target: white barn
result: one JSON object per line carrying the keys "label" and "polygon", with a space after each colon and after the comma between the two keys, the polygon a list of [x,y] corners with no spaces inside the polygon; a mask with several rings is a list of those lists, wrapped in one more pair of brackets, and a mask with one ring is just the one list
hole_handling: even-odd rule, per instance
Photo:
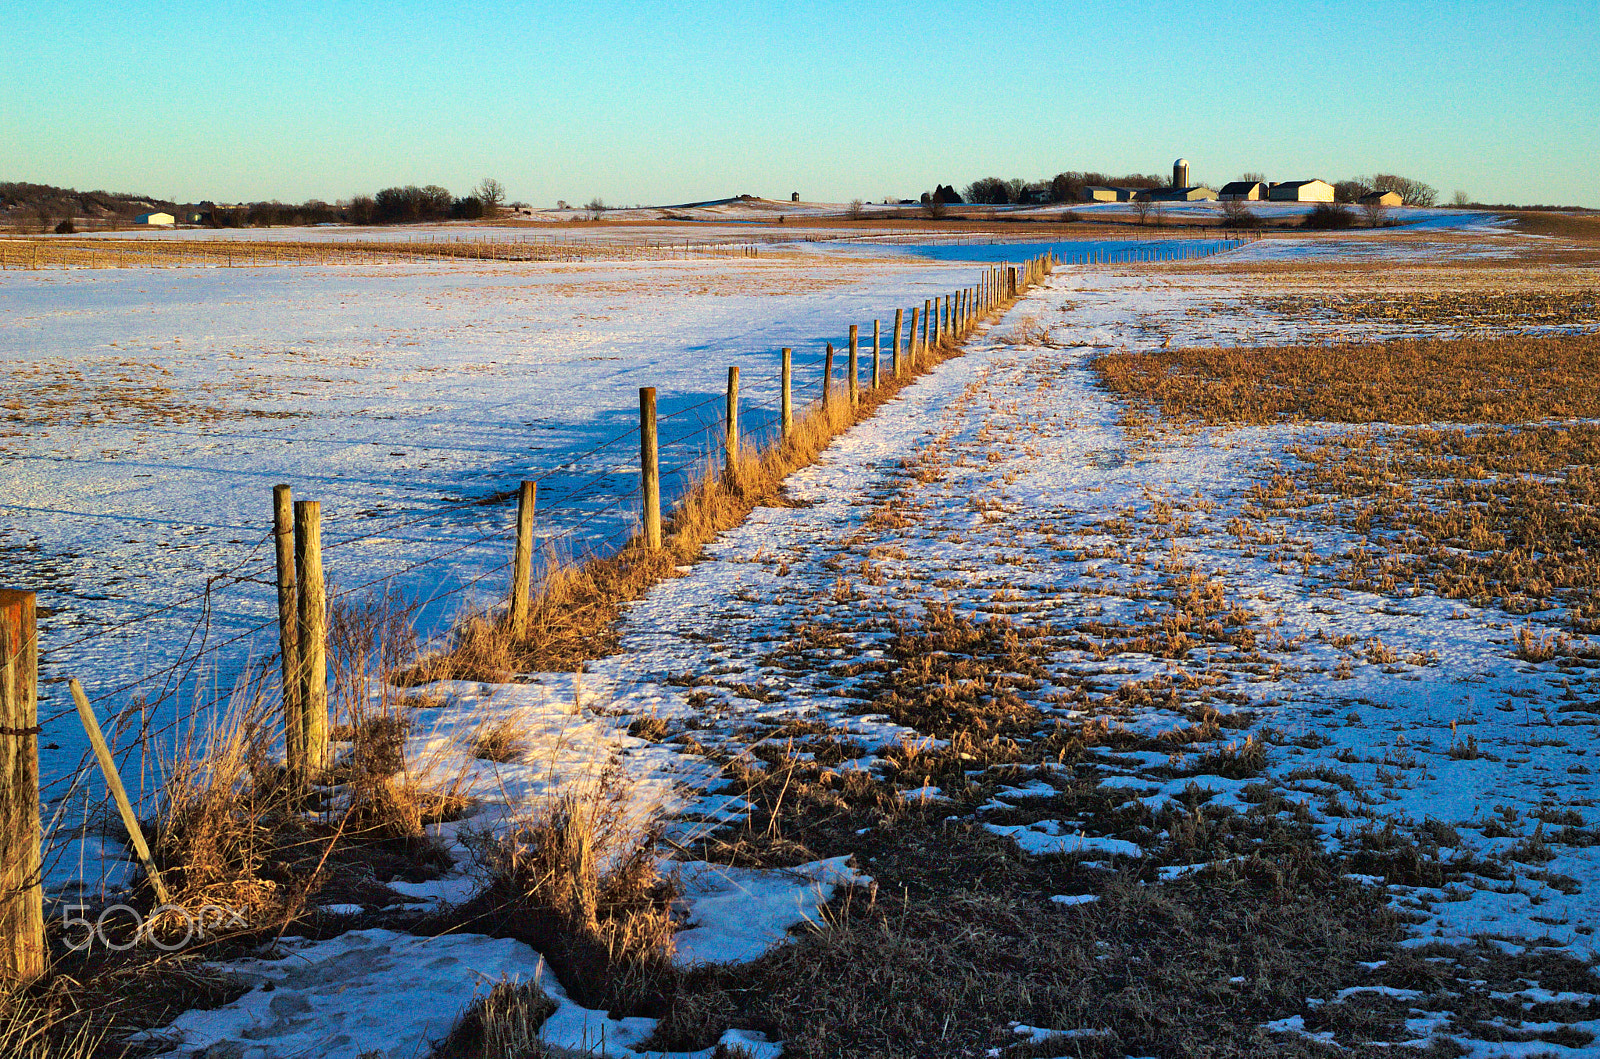
{"label": "white barn", "polygon": [[172,214],[163,212],[155,212],[138,215],[135,219],[134,223],[142,225],[150,225],[155,226],[164,225],[169,226],[175,224],[175,218]]}
{"label": "white barn", "polygon": [[1269,188],[1268,197],[1271,201],[1326,202],[1331,204],[1335,199],[1334,187],[1327,182],[1319,179],[1302,181],[1293,181],[1274,184]]}

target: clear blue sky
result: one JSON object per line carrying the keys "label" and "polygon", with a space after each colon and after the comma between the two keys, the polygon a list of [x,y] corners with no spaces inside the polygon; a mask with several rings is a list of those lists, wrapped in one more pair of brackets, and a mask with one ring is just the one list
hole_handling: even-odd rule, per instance
{"label": "clear blue sky", "polygon": [[356,3],[10,2],[0,45],[0,178],[195,199],[336,199],[394,184],[441,183],[461,194],[485,174],[501,179],[513,199],[664,203],[746,193],[837,200],[903,195],[988,175],[1045,178],[1064,169],[1165,172],[1178,154],[1191,160],[1195,179],[1215,183],[1255,169],[1276,180],[1396,172],[1483,200],[1600,205],[1600,2],[1487,3],[1201,2],[1163,4],[1016,0],[820,3]]}

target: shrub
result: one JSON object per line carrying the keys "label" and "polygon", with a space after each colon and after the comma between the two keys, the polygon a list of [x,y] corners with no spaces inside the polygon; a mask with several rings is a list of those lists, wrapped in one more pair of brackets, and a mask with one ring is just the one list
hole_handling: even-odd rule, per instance
{"label": "shrub", "polygon": [[1355,218],[1353,212],[1340,203],[1318,203],[1302,224],[1306,228],[1326,230],[1346,229],[1352,226]]}
{"label": "shrub", "polygon": [[54,230],[56,234],[75,234],[76,228],[70,219],[64,219],[55,226]]}

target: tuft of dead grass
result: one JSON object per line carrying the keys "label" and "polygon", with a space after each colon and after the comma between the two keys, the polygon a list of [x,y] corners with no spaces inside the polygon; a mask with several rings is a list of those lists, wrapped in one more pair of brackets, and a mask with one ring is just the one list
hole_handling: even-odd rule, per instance
{"label": "tuft of dead grass", "polygon": [[504,979],[493,984],[487,993],[477,998],[452,1028],[448,1036],[434,1048],[429,1059],[543,1059],[554,1054],[539,1037],[540,1027],[558,1007],[536,981],[527,983]]}
{"label": "tuft of dead grass", "polygon": [[625,1007],[669,974],[674,928],[669,908],[677,893],[675,881],[661,873],[658,857],[659,828],[654,810],[637,810],[619,761],[613,760],[589,786],[553,796],[502,838],[484,846],[479,854],[491,877],[490,897],[517,932],[547,956],[572,998],[588,1006]]}

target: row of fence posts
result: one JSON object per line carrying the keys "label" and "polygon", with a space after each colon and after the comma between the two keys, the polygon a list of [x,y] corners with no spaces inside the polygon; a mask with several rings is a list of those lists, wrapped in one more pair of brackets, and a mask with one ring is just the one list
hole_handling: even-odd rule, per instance
{"label": "row of fence posts", "polygon": [[[37,692],[39,663],[35,594],[0,588],[0,984],[33,981],[47,969],[43,911]],[[330,763],[327,670],[327,601],[321,551],[320,502],[294,499],[289,484],[275,485],[272,496],[286,765],[291,784],[302,793],[321,780]],[[1052,270],[1054,259],[1048,254],[1019,265],[988,268],[976,285],[930,300],[906,313],[897,308],[888,344],[890,378],[897,378],[935,354],[956,346],[990,312],[1004,308]],[[108,789],[117,805],[134,851],[162,904],[168,896],[93,710],[77,679],[68,685]],[[655,387],[640,388],[642,543],[650,551],[663,548],[661,490]],[[522,481],[519,490],[507,623],[515,635],[525,635],[531,591],[536,482]],[[736,476],[739,457],[739,367],[728,368],[724,429],[725,475]],[[795,429],[791,348],[781,350],[780,442],[788,442]],[[852,407],[860,402],[860,329],[849,327],[847,395]],[[873,389],[884,384],[881,323],[874,320],[870,375]],[[827,410],[838,397],[833,380],[833,346],[826,346],[821,404]]]}

